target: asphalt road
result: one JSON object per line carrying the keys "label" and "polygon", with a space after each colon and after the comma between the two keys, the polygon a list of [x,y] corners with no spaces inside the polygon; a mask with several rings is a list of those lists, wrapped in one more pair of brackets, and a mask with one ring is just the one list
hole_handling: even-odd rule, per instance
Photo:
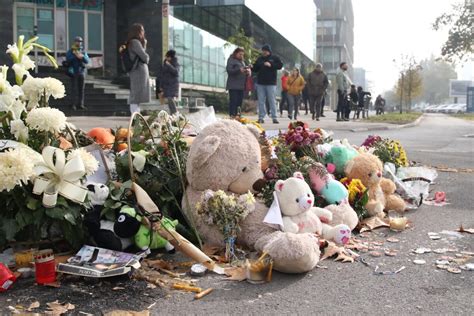
{"label": "asphalt road", "polygon": [[[338,315],[342,314],[371,315],[381,314],[472,315],[474,310],[474,271],[466,271],[456,274],[437,269],[433,263],[444,255],[435,253],[415,254],[411,251],[417,247],[440,248],[456,248],[455,252],[444,254],[454,256],[462,251],[474,251],[474,235],[463,234],[460,239],[441,234],[441,240],[431,240],[427,233],[457,230],[460,224],[474,229],[474,185],[473,174],[468,172],[440,172],[432,191],[445,191],[450,204],[443,207],[423,205],[417,210],[408,212],[407,217],[414,223],[412,228],[400,233],[392,232],[386,229],[378,229],[363,239],[380,242],[381,252],[385,248],[399,251],[396,257],[373,257],[365,253],[361,255],[372,267],[359,263],[345,263],[335,262],[330,259],[321,262],[327,269],[317,268],[309,273],[301,275],[288,275],[275,273],[271,283],[260,285],[227,281],[218,276],[209,274],[197,281],[202,288],[213,287],[215,291],[201,300],[193,301],[193,295],[174,291],[166,298],[161,291],[150,296],[150,291],[160,291],[130,287],[129,296],[123,294],[116,301],[110,293],[107,300],[101,299],[91,292],[87,302],[71,295],[67,299],[76,306],[75,312],[81,311],[95,313],[119,307],[141,311],[152,302],[157,302],[150,310],[152,314],[169,315],[200,314],[247,314],[251,315],[306,314]],[[374,132],[335,131],[335,138],[347,138],[351,143],[360,144],[370,133],[399,139],[406,149],[410,160],[429,165],[446,166],[452,168],[474,168],[474,137],[465,137],[474,134],[474,123],[442,115],[430,114],[423,119],[419,126],[403,129]],[[9,293],[0,294],[0,312],[6,312],[5,306],[14,304],[22,297],[21,287]],[[393,275],[377,275],[373,273],[375,264],[385,271],[394,271],[405,265],[405,270]],[[61,289],[48,290],[48,301],[53,301],[61,294]],[[424,259],[426,264],[416,265],[411,261],[415,259]],[[387,237],[396,237],[400,242],[392,243],[387,241]],[[35,291],[45,291],[41,288],[32,290],[30,295],[33,300]]]}

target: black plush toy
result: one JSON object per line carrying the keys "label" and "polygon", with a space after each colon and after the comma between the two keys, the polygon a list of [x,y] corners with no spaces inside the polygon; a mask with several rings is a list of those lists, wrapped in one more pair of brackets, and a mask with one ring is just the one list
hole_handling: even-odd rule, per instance
{"label": "black plush toy", "polygon": [[114,222],[106,220],[101,218],[101,212],[103,208],[103,205],[109,195],[109,190],[106,185],[97,183],[89,183],[87,187],[89,191],[88,196],[92,207],[86,215],[84,219],[84,224],[98,247],[119,251],[123,251],[134,244],[131,238],[121,238],[114,233]]}

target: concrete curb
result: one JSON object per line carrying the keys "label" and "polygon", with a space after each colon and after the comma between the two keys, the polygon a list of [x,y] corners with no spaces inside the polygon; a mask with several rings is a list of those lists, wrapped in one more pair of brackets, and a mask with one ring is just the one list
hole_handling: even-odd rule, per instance
{"label": "concrete curb", "polygon": [[381,126],[370,127],[356,128],[350,130],[350,131],[355,132],[373,131],[382,130],[393,130],[412,127],[419,125],[425,115],[423,113],[420,117],[413,122],[401,125]]}

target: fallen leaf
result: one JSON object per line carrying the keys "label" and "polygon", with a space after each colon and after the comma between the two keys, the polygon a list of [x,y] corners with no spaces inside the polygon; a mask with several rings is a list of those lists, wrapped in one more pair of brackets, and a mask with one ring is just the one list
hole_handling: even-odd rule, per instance
{"label": "fallen leaf", "polygon": [[343,252],[340,252],[336,258],[335,261],[348,262],[353,263],[355,259],[348,255]]}
{"label": "fallen leaf", "polygon": [[225,280],[238,281],[242,281],[246,280],[246,269],[243,267],[231,267],[225,269],[225,274],[229,277]]}
{"label": "fallen leaf", "polygon": [[464,255],[470,256],[474,256],[474,252],[466,251],[461,251],[460,253]]}
{"label": "fallen leaf", "polygon": [[399,253],[395,250],[385,250],[384,254],[387,256],[392,257],[396,256]]}
{"label": "fallen leaf", "polygon": [[436,264],[439,265],[449,265],[449,261],[447,260],[442,259],[438,259],[437,261],[436,259]]}
{"label": "fallen leaf", "polygon": [[462,224],[458,229],[457,231],[463,233],[465,233],[474,234],[474,228],[464,228]]}
{"label": "fallen leaf", "polygon": [[115,310],[104,314],[104,316],[149,316],[150,314],[151,313],[147,310],[141,311],[135,311],[119,310]]}
{"label": "fallen leaf", "polygon": [[361,233],[367,231],[368,231],[381,227],[388,227],[390,226],[388,222],[388,221],[382,219],[376,216],[373,217],[369,218],[368,218],[362,221],[361,223],[363,227],[362,228],[360,231]]}
{"label": "fallen leaf", "polygon": [[157,259],[153,260],[145,260],[146,263],[149,267],[157,269],[162,269],[173,270],[175,267],[171,262],[160,259]]}
{"label": "fallen leaf", "polygon": [[460,274],[461,272],[462,271],[458,268],[452,267],[450,267],[446,270],[449,272],[455,274]]}
{"label": "fallen leaf", "polygon": [[40,303],[38,301],[34,301],[36,302],[31,303],[27,310],[29,311],[33,311],[32,310],[40,307]]}
{"label": "fallen leaf", "polygon": [[415,253],[418,254],[430,253],[431,251],[431,249],[429,248],[422,247],[418,248],[412,251]]}
{"label": "fallen leaf", "polygon": [[394,237],[389,237],[391,238],[387,238],[387,242],[396,243],[398,243],[400,240]]}
{"label": "fallen leaf", "polygon": [[69,311],[75,309],[75,307],[73,304],[67,303],[62,304],[57,301],[59,300],[56,300],[56,301],[45,304],[47,305],[49,310],[47,311],[46,312],[47,315],[55,315],[53,316],[61,315],[68,312]]}
{"label": "fallen leaf", "polygon": [[211,258],[218,262],[219,263],[228,263],[228,259],[224,256],[222,255],[211,255],[210,258]]}
{"label": "fallen leaf", "polygon": [[43,285],[45,286],[57,288],[60,288],[60,282],[58,281],[54,281],[56,282],[48,283],[44,283]]}
{"label": "fallen leaf", "polygon": [[437,254],[443,254],[447,252],[449,250],[446,248],[437,248],[439,249],[434,249],[433,252]]}
{"label": "fallen leaf", "polygon": [[340,248],[333,243],[329,243],[328,247],[325,248],[323,256],[320,259],[320,261],[324,260],[333,256],[340,253]]}
{"label": "fallen leaf", "polygon": [[368,253],[370,254],[368,255],[371,255],[373,257],[381,257],[382,255],[380,252],[376,251],[372,251]]}
{"label": "fallen leaf", "polygon": [[440,264],[436,265],[437,268],[443,270],[447,270],[449,267],[449,265],[441,265]]}
{"label": "fallen leaf", "polygon": [[413,263],[418,265],[422,265],[426,263],[426,261],[421,259],[417,259],[413,260]]}

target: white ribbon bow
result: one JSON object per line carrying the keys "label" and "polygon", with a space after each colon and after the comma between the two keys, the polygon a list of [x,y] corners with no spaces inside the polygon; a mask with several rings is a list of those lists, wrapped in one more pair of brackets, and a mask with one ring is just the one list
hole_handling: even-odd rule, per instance
{"label": "white ribbon bow", "polygon": [[56,206],[58,194],[77,203],[82,203],[87,195],[87,189],[82,186],[80,180],[85,174],[85,168],[82,159],[78,156],[74,157],[66,163],[65,155],[64,151],[58,148],[48,146],[43,149],[42,153],[43,161],[35,166],[34,170],[37,176],[34,183],[33,193],[39,195],[43,194],[43,198],[42,202],[45,207],[52,207]]}

